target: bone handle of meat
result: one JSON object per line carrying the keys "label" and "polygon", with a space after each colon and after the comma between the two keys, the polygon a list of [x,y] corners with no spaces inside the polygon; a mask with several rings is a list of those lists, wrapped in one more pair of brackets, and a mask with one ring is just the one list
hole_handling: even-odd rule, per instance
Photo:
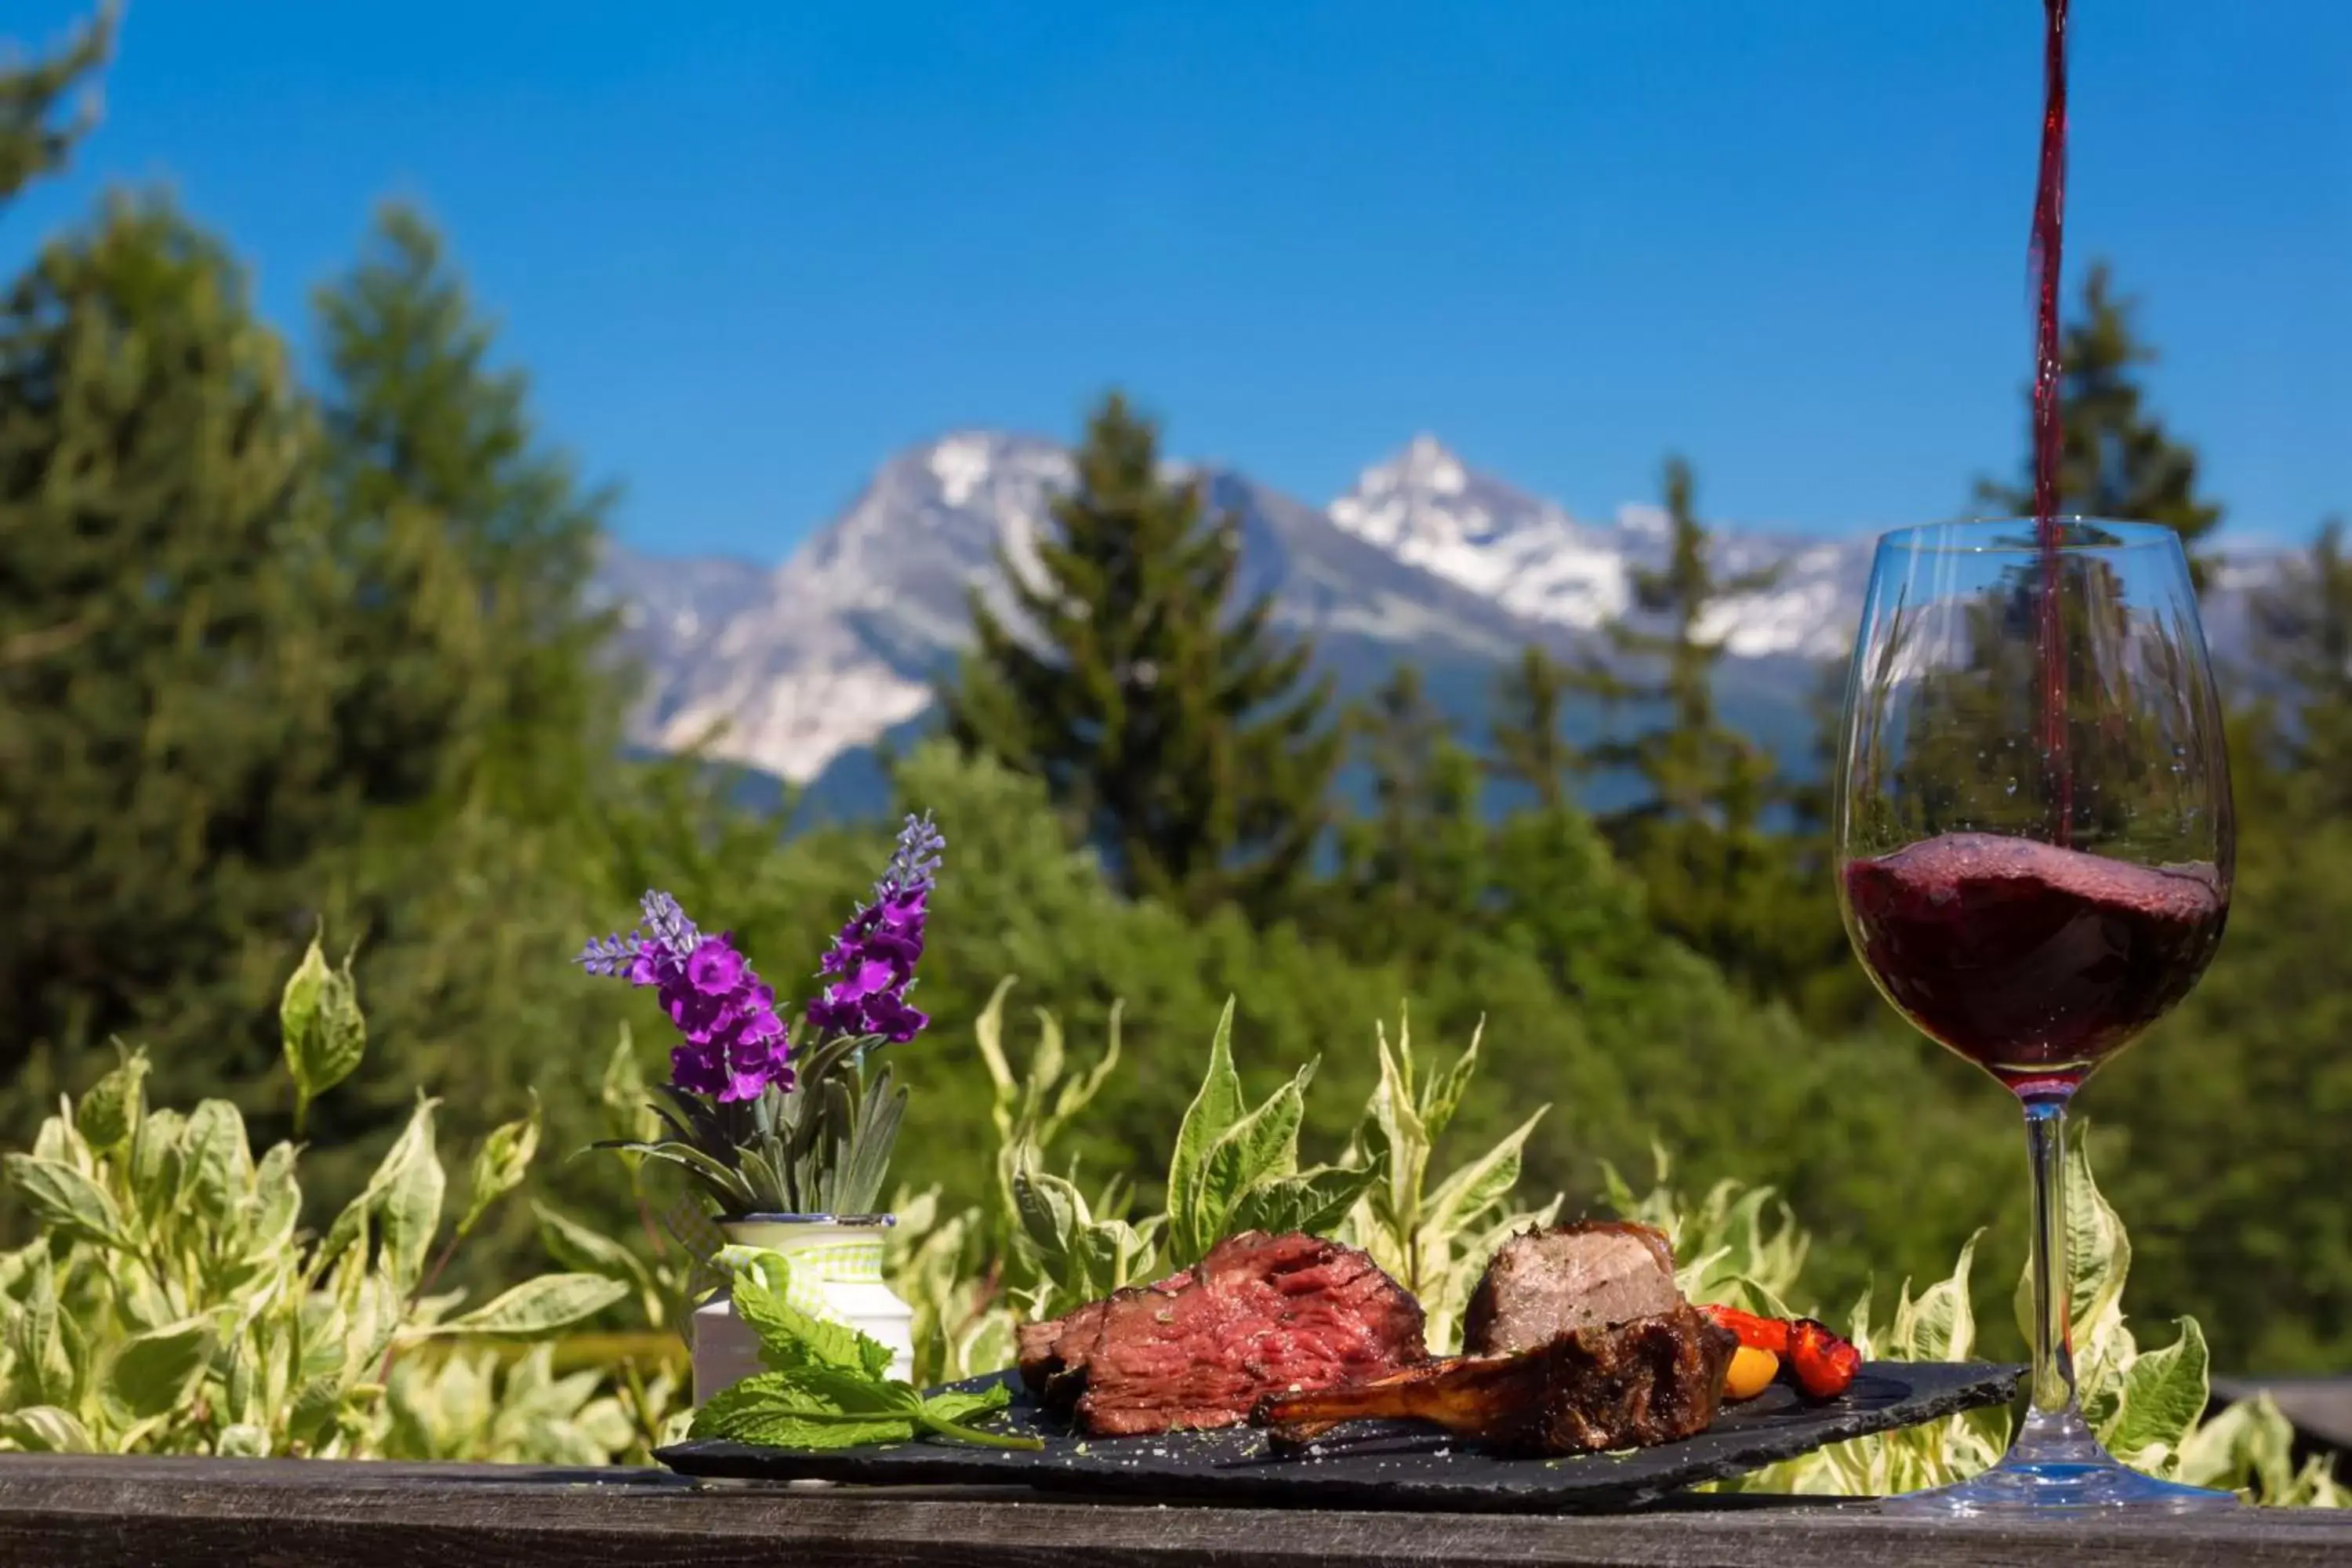
{"label": "bone handle of meat", "polygon": [[1259,1425],[1275,1426],[1285,1441],[1305,1441],[1342,1422],[1363,1419],[1404,1419],[1428,1422],[1465,1436],[1478,1436],[1491,1427],[1514,1370],[1509,1358],[1465,1357],[1429,1362],[1376,1380],[1292,1394],[1270,1396],[1258,1404],[1252,1418]]}

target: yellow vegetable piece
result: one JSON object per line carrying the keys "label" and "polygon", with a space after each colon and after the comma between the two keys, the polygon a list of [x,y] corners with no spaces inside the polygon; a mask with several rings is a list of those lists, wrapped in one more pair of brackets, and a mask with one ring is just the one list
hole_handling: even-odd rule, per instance
{"label": "yellow vegetable piece", "polygon": [[1723,1397],[1729,1401],[1741,1401],[1754,1397],[1771,1383],[1779,1369],[1780,1358],[1772,1351],[1742,1345],[1736,1352],[1727,1368]]}

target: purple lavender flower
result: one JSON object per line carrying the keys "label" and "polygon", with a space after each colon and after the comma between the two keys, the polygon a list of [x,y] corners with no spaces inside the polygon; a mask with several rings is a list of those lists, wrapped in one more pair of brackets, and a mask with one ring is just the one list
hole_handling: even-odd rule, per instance
{"label": "purple lavender flower", "polygon": [[835,939],[821,965],[821,974],[837,976],[809,1006],[807,1016],[812,1026],[825,1035],[874,1036],[893,1043],[906,1043],[929,1024],[928,1016],[908,1004],[906,994],[923,950],[928,902],[945,841],[927,815],[907,817],[884,875],[875,885],[873,901],[860,907]]}
{"label": "purple lavender flower", "polygon": [[577,960],[591,973],[628,979],[633,985],[657,987],[659,1001],[684,1040],[672,1053],[673,1081],[680,1088],[727,1101],[754,1099],[771,1084],[791,1085],[788,1034],[775,1009],[772,991],[761,982],[730,935],[704,936],[669,895],[650,890],[643,900],[644,924],[632,933],[589,941]]}

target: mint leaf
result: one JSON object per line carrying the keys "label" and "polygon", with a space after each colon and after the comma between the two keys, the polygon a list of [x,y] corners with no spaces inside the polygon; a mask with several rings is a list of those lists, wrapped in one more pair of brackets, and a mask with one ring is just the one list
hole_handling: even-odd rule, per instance
{"label": "mint leaf", "polygon": [[912,1439],[922,1402],[910,1387],[831,1368],[803,1367],[758,1373],[716,1394],[695,1414],[690,1431],[692,1437],[722,1439],[772,1447],[835,1448]]}
{"label": "mint leaf", "polygon": [[735,1265],[731,1294],[737,1314],[760,1337],[761,1363],[775,1371],[803,1368],[826,1368],[850,1372],[878,1379],[887,1373],[893,1358],[890,1349],[851,1327],[811,1315],[790,1303],[791,1265],[781,1253],[730,1249],[736,1256],[722,1253],[720,1261]]}
{"label": "mint leaf", "polygon": [[923,1402],[927,1413],[940,1419],[958,1422],[1007,1408],[1010,1402],[1010,1389],[1001,1383],[980,1392],[952,1391],[930,1396]]}

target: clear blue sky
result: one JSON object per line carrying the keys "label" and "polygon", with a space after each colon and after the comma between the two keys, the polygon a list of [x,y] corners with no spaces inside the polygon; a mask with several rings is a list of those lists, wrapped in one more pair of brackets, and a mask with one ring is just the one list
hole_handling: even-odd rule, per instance
{"label": "clear blue sky", "polygon": [[[165,179],[255,265],[265,310],[299,333],[308,289],[350,258],[378,197],[415,196],[444,224],[556,435],[628,490],[620,530],[642,546],[780,557],[902,444],[963,424],[1070,433],[1091,394],[1118,382],[1165,416],[1174,450],[1227,459],[1315,500],[1424,427],[1481,466],[1591,515],[1649,494],[1660,453],[1679,447],[1697,462],[1707,510],[1743,523],[1842,531],[1950,514],[1978,472],[2018,459],[2028,338],[2023,257],[2039,84],[2034,0],[1569,0],[1524,3],[748,0],[660,5],[484,0],[132,0],[103,124],[72,175],[21,204],[0,231],[0,264],[86,211],[102,182]],[[2238,536],[2297,534],[2352,500],[2352,6],[2342,0],[2076,0],[2071,269],[2110,257],[2166,356],[2154,379],[2162,411],[2200,444]],[[80,9],[67,0],[9,0],[0,32],[47,39]]]}

